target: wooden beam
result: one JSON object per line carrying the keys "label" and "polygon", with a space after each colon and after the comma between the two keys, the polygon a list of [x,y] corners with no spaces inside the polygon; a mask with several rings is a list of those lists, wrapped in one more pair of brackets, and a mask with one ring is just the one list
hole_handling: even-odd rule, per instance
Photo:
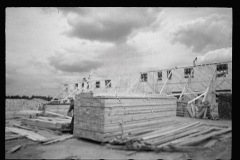
{"label": "wooden beam", "polygon": [[196,145],[203,142],[203,141],[212,137],[215,136],[230,132],[232,131],[232,128],[231,127],[227,129],[223,129],[219,131],[215,132],[202,136],[198,138],[193,138],[185,142],[179,144],[179,145],[188,146]]}
{"label": "wooden beam", "polygon": [[11,153],[10,154],[20,149],[23,145],[21,144],[19,145],[17,145],[8,151],[7,153]]}
{"label": "wooden beam", "polygon": [[199,122],[195,122],[190,124],[177,129],[166,132],[161,133],[148,136],[143,137],[140,139],[145,140],[146,140],[158,137],[172,133],[177,131],[185,129],[189,127],[193,127],[191,126],[202,124]]}
{"label": "wooden beam", "polygon": [[42,136],[33,132],[26,130],[15,128],[10,127],[6,127],[6,131],[8,131],[22,135],[26,135],[26,137],[34,141],[38,141],[43,140],[46,138]]}
{"label": "wooden beam", "polygon": [[43,143],[45,145],[57,142],[63,141],[69,139],[73,137],[73,135],[66,135],[68,136],[63,136],[57,139],[56,139]]}

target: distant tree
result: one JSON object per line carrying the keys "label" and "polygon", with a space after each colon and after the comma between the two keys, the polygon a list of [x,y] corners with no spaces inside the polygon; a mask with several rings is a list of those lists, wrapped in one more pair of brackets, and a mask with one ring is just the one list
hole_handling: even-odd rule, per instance
{"label": "distant tree", "polygon": [[45,96],[40,96],[32,95],[31,97],[23,95],[24,96],[14,95],[9,96],[11,95],[5,95],[5,98],[14,99],[31,99],[35,98],[42,99],[48,101],[52,100],[53,97],[49,96],[51,95]]}

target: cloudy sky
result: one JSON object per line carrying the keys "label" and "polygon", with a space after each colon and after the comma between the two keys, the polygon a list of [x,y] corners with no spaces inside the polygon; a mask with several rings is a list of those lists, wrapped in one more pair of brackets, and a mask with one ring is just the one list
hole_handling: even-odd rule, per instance
{"label": "cloudy sky", "polygon": [[6,8],[6,21],[5,25],[6,43],[6,95],[49,95],[54,96],[61,88],[62,84],[66,82],[79,81],[84,77],[88,77],[89,74],[96,78],[106,78],[130,72],[147,71],[158,69],[164,69],[177,66],[187,66],[192,65],[193,60],[198,57],[197,63],[232,61],[232,8]]}

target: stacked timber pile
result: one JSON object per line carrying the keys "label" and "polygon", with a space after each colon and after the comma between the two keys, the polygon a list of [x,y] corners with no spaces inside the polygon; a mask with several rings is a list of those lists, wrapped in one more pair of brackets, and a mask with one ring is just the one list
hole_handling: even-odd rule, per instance
{"label": "stacked timber pile", "polygon": [[59,114],[47,111],[43,112],[39,111],[31,111],[27,110],[29,111],[21,111],[16,114],[23,116],[22,120],[21,118],[21,123],[25,125],[34,126],[34,127],[43,128],[54,130],[65,131],[69,131],[70,129],[71,117],[66,116]]}
{"label": "stacked timber pile", "polygon": [[187,102],[183,101],[177,101],[177,103],[176,116],[185,117],[189,117],[189,114],[187,108]]}
{"label": "stacked timber pile", "polygon": [[224,94],[219,94],[218,99],[218,108],[219,118],[224,119],[232,119],[232,94],[226,93]]}
{"label": "stacked timber pile", "polygon": [[16,111],[23,110],[27,109],[34,110],[37,108],[37,105],[49,102],[41,99],[34,99],[30,100],[24,99],[6,99],[5,102],[6,110],[9,111]]}
{"label": "stacked timber pile", "polygon": [[79,137],[90,139],[101,142],[107,142],[115,137],[120,135],[135,134],[139,132],[148,132],[154,130],[158,127],[164,126],[173,121],[172,117],[175,117],[176,111],[176,103],[177,99],[174,97],[165,97],[143,96],[101,96],[96,96],[91,93],[83,93],[76,95],[75,99],[74,112],[74,136]]}
{"label": "stacked timber pile", "polygon": [[6,118],[10,118],[14,117],[17,112],[23,110],[37,110],[38,106],[43,104],[46,103],[47,103],[47,101],[40,99],[34,99],[30,100],[24,99],[6,99],[5,102],[5,108],[6,114]]}
{"label": "stacked timber pile", "polygon": [[24,127],[25,129],[13,127],[6,127],[5,130],[5,152],[9,154],[13,153],[20,149],[22,147],[30,145],[36,145],[34,144],[40,143],[44,145],[46,145],[65,140],[73,137],[73,135],[68,135],[56,136],[48,138],[46,138],[43,136],[32,131],[31,130],[30,128]]}
{"label": "stacked timber pile", "polygon": [[46,111],[48,111],[64,115],[66,116],[69,108],[71,106],[69,105],[54,105],[48,104],[46,107]]}
{"label": "stacked timber pile", "polygon": [[178,122],[178,124],[173,122],[167,126],[158,128],[153,131],[146,133],[141,133],[137,135],[133,135],[118,137],[110,141],[108,148],[115,149],[127,150],[142,151],[158,151],[156,152],[163,151],[172,152],[179,151],[183,152],[188,151],[196,151],[212,147],[217,141],[221,141],[226,139],[232,137],[232,127],[225,128],[217,127],[211,127],[203,124],[199,122]]}
{"label": "stacked timber pile", "polygon": [[21,121],[22,124],[28,125],[40,128],[44,128],[53,130],[64,131],[70,131],[70,127],[71,119],[54,118],[44,117],[36,117],[38,118],[30,119],[23,118]]}
{"label": "stacked timber pile", "polygon": [[185,101],[177,101],[176,117],[177,116],[183,117],[200,118],[206,118],[211,119],[212,117],[210,113],[210,104],[207,102],[206,102],[202,104],[193,104],[187,105],[189,104]]}
{"label": "stacked timber pile", "polygon": [[[11,120],[13,119],[9,120],[6,121],[5,133],[5,152],[10,154],[18,150],[23,146],[29,145],[33,145],[38,143],[42,143],[44,145],[50,144],[68,139],[73,137],[73,135],[62,135],[62,131],[70,131],[70,129],[71,117],[69,117],[55,113],[50,112],[46,111],[44,112],[40,111],[28,110],[24,110],[17,113],[19,114],[20,118],[21,119]],[[50,135],[60,134],[63,136],[54,136],[49,138],[45,138],[45,137],[46,136],[40,134],[42,133],[47,133],[48,137]],[[41,132],[39,133],[40,129],[41,130],[46,132]]]}

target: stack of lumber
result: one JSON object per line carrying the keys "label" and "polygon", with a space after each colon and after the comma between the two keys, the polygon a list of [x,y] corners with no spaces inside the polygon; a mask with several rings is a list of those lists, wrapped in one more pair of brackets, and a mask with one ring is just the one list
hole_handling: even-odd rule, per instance
{"label": "stack of lumber", "polygon": [[176,116],[185,117],[189,117],[189,115],[188,111],[186,107],[187,107],[187,102],[183,101],[177,101],[177,103]]}
{"label": "stack of lumber", "polygon": [[48,111],[42,112],[44,111],[34,110],[22,110],[18,112],[15,115],[15,116],[29,118],[39,116],[52,117],[56,117],[66,119],[70,119],[72,118],[61,114],[60,114]]}
{"label": "stack of lumber", "polygon": [[206,118],[211,118],[210,109],[210,105],[204,106],[203,105],[199,106],[193,104],[189,105],[188,104],[186,101],[177,101],[177,103],[176,116],[183,117],[201,118],[205,117],[204,116],[205,108],[207,108],[206,114]]}
{"label": "stack of lumber", "polygon": [[27,118],[29,119],[25,118],[21,119],[21,123],[25,125],[28,125],[36,127],[49,129],[54,130],[64,131],[68,131],[71,129],[69,128],[71,121],[71,119],[56,118],[46,117],[39,116],[39,117],[32,119],[34,118]]}
{"label": "stack of lumber", "polygon": [[48,104],[46,107],[46,111],[52,112],[64,115],[66,116],[69,108],[71,106],[69,105],[54,105]]}
{"label": "stack of lumber", "polygon": [[219,118],[224,119],[232,119],[232,94],[228,93],[224,93],[226,94],[219,94],[218,99],[218,108]]}
{"label": "stack of lumber", "polygon": [[5,102],[6,110],[9,111],[16,111],[28,109],[37,109],[37,105],[49,102],[41,99],[34,99],[30,100],[24,99],[6,99]]}
{"label": "stack of lumber", "polygon": [[167,97],[163,96],[159,97],[146,95],[147,96],[124,95],[126,96],[97,95],[93,95],[93,93],[81,93],[75,96],[74,115],[74,136],[83,138],[90,139],[101,142],[106,142],[112,139],[117,136],[121,135],[134,134],[142,132],[148,132],[153,130],[158,127],[166,125],[170,122],[174,121],[172,117],[175,117],[176,111],[176,97]]}
{"label": "stack of lumber", "polygon": [[38,106],[39,105],[47,103],[49,101],[47,101],[40,99],[34,99],[30,100],[24,99],[6,99],[5,102],[5,106],[6,116],[7,120],[9,118],[15,117],[16,112],[23,110],[37,110]]}
{"label": "stack of lumber", "polygon": [[[148,151],[195,151],[201,149],[205,149],[213,146],[219,140],[225,139],[231,137],[232,127],[225,128],[215,127],[211,127],[199,122],[181,122],[177,125],[173,123],[165,127],[158,128],[151,132],[146,133],[135,136],[131,136],[126,137],[116,138],[110,141],[111,146],[108,148],[117,149],[132,150],[141,151],[139,150]],[[122,146],[113,146],[117,144],[118,145],[124,145]]]}

